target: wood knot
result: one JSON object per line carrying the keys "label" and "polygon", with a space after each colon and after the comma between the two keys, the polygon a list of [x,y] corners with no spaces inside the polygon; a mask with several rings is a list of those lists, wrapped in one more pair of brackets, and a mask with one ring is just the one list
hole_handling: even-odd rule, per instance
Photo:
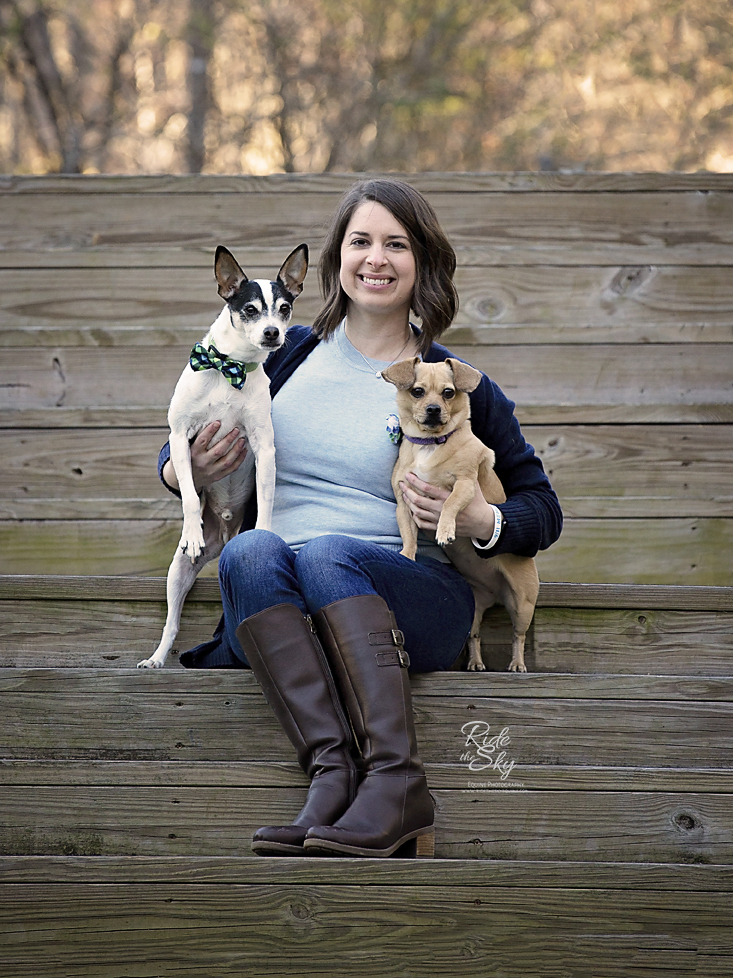
{"label": "wood knot", "polygon": [[697,827],[697,823],[694,817],[687,813],[678,813],[674,819],[674,824],[683,831],[692,831]]}

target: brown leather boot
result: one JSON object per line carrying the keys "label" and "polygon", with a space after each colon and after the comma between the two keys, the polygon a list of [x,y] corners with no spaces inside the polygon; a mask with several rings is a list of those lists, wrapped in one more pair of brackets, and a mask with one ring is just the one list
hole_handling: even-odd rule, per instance
{"label": "brown leather boot", "polygon": [[314,618],[361,751],[366,774],[359,786],[355,801],[338,821],[309,829],[304,846],[306,854],[387,857],[394,854],[432,856],[434,807],[417,749],[414,727],[410,684],[407,671],[409,659],[403,647],[404,639],[387,604],[377,595],[364,595],[341,600],[324,607]]}
{"label": "brown leather boot", "polygon": [[237,637],[269,704],[296,751],[299,764],[312,780],[306,803],[291,825],[259,828],[253,837],[252,850],[259,855],[304,855],[303,844],[308,828],[337,820],[350,805],[355,795],[358,779],[357,768],[351,752],[353,737],[322,648],[309,621],[294,604],[279,604],[248,618],[237,627]]}

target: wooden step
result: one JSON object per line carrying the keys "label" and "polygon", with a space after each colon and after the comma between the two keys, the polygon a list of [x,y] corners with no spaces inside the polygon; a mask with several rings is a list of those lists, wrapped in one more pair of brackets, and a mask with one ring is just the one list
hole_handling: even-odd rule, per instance
{"label": "wooden step", "polygon": [[[308,785],[251,672],[132,669],[144,640],[155,641],[164,610],[163,579],[0,577],[3,666],[0,670],[0,932],[3,978],[235,978],[243,975],[420,978],[435,975],[522,978],[654,978],[679,974],[724,978],[733,973],[730,923],[733,918],[733,637],[733,588],[543,585],[533,628],[529,674],[447,672],[411,677],[417,736],[437,810],[435,860],[262,859],[251,856],[250,835],[259,825],[289,821],[302,804]],[[206,637],[219,613],[218,586],[202,579],[190,598],[184,635]],[[494,613],[484,622],[484,651],[495,669],[508,654],[508,625],[503,612]]]}
{"label": "wooden step", "polygon": [[522,978],[576,978],[652,978],[675,974],[722,978],[732,971],[730,878],[717,867],[520,862],[228,858],[224,859],[0,859],[0,932],[3,949],[3,974],[11,978],[122,978],[273,976],[356,976],[363,978],[421,978],[434,975]]}
{"label": "wooden step", "polygon": [[[437,804],[436,854],[444,858],[534,859],[729,864],[733,861],[730,755],[733,747],[733,677],[470,674],[451,672],[412,677],[418,742]],[[291,749],[249,671],[0,669],[0,700],[5,732],[0,770],[0,851],[9,854],[241,855],[257,825],[290,820],[302,804],[307,783],[293,763]]]}
{"label": "wooden step", "polygon": [[[709,675],[733,675],[733,588],[638,585],[591,585],[543,583],[527,643],[526,658],[531,672]],[[165,578],[0,575],[0,665],[24,667],[131,667],[155,650],[165,621]],[[221,604],[217,581],[198,580],[185,606],[177,647],[181,651],[209,638],[220,616]],[[490,670],[505,670],[510,659],[511,629],[506,611],[497,607],[486,614],[482,636],[485,662]],[[168,668],[178,664],[174,654]]]}

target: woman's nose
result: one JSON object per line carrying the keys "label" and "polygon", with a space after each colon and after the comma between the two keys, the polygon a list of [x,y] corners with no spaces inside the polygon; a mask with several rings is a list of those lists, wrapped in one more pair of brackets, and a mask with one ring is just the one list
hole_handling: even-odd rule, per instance
{"label": "woman's nose", "polygon": [[386,259],[384,252],[384,250],[381,245],[374,243],[371,248],[368,256],[367,261],[372,267],[377,268],[381,267],[385,263]]}

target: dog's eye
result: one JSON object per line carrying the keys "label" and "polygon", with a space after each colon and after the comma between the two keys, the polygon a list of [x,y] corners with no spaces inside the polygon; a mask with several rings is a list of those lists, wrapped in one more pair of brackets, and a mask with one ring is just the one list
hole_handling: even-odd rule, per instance
{"label": "dog's eye", "polygon": [[424,389],[420,387],[413,387],[410,392],[413,397],[417,399],[422,398],[425,393]]}
{"label": "dog's eye", "polygon": [[283,302],[279,308],[279,313],[282,318],[286,318],[290,314],[291,308],[287,303]]}
{"label": "dog's eye", "polygon": [[445,388],[442,394],[444,400],[452,399],[455,395],[455,390],[450,388]]}
{"label": "dog's eye", "polygon": [[246,316],[251,317],[258,315],[259,311],[257,307],[253,304],[249,303],[243,307],[243,312]]}

